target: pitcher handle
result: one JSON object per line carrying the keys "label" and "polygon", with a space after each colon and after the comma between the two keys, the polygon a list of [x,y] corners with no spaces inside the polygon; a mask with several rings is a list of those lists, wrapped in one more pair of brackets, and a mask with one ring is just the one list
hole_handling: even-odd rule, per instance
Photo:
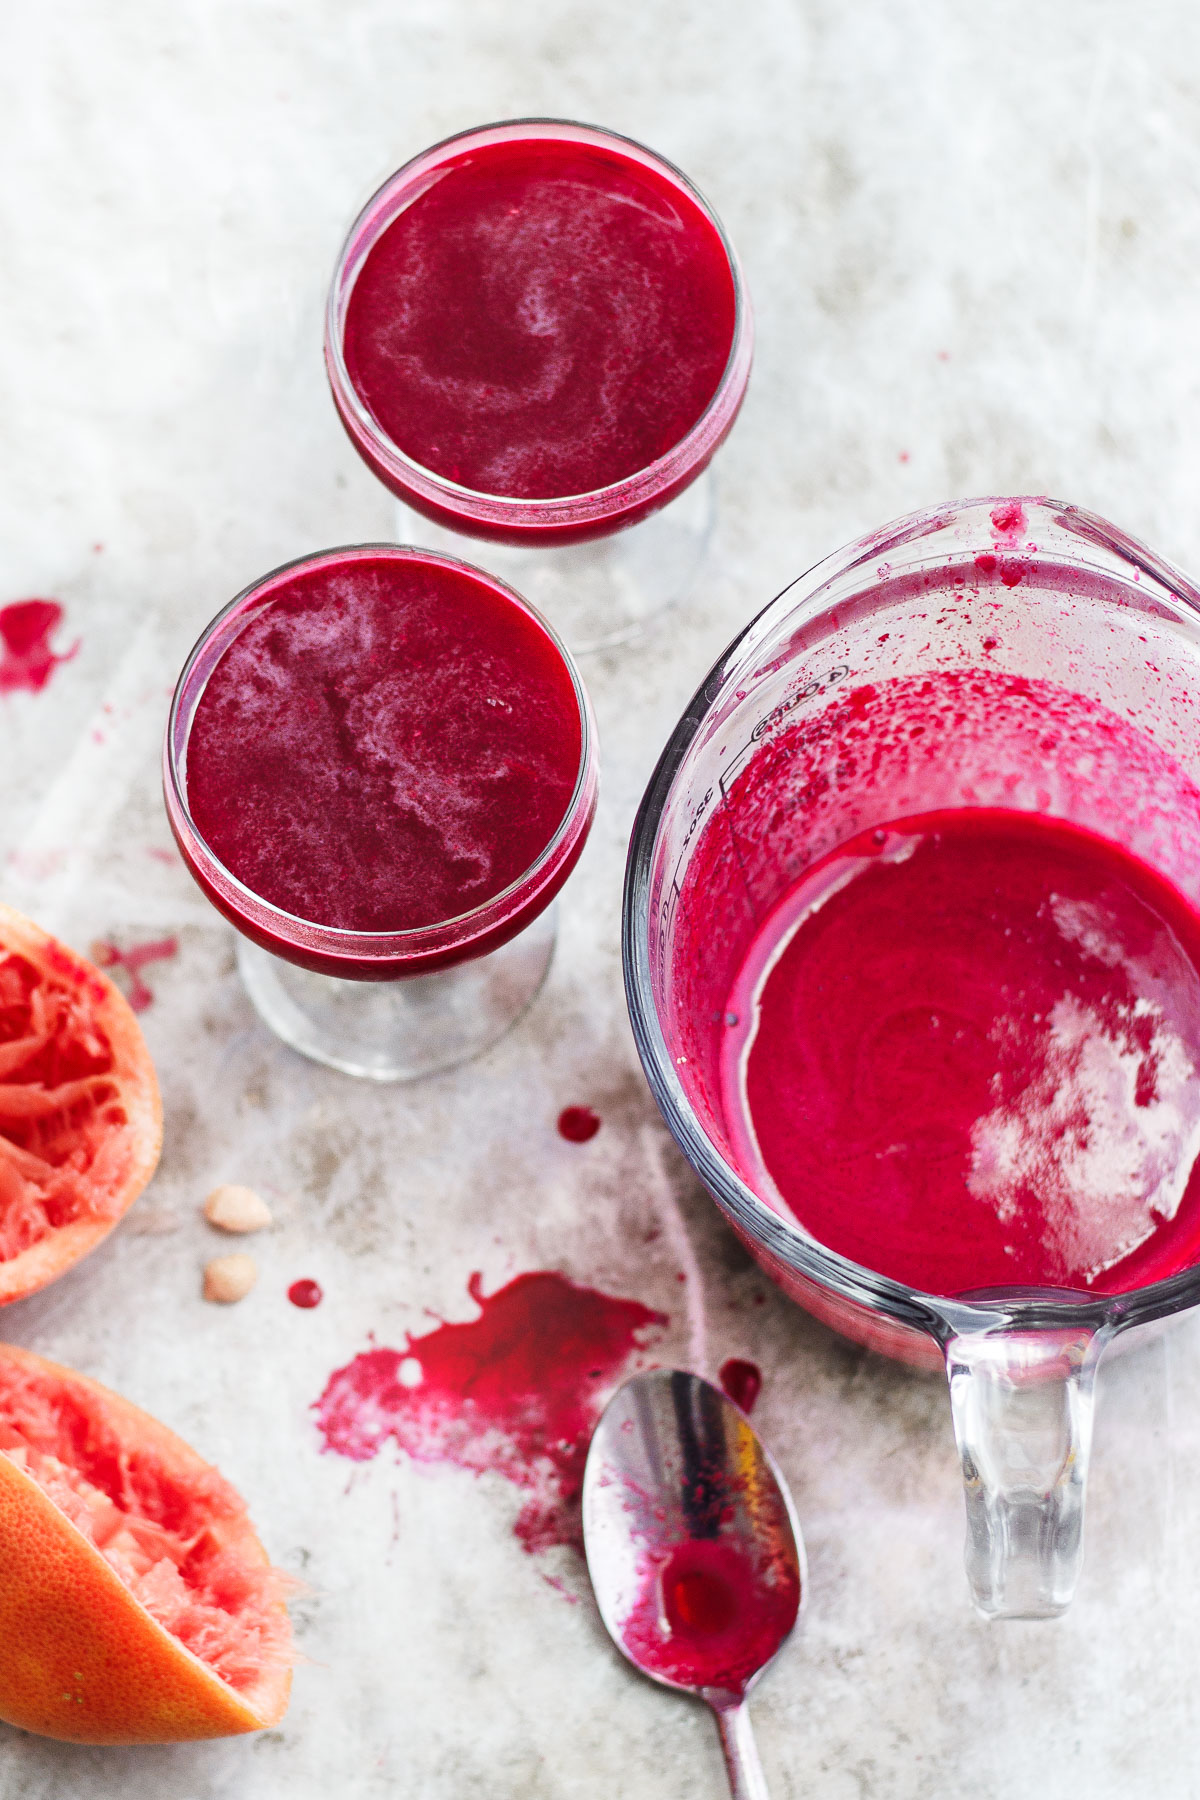
{"label": "pitcher handle", "polygon": [[962,1464],[967,1514],[966,1567],[975,1605],[986,1618],[1054,1618],[1070,1604],[1082,1561],[1085,1486],[1091,1438],[1095,1373],[1111,1330],[1086,1326],[1029,1330],[993,1327],[949,1337],[945,1349],[955,1433]]}

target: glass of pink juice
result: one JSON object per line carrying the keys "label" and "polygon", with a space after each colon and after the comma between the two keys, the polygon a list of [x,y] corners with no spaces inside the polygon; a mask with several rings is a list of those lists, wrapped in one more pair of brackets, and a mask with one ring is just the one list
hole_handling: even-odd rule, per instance
{"label": "glass of pink juice", "polygon": [[491,124],[439,143],[404,166],[371,198],[352,227],[337,263],[328,303],[325,351],[333,397],[346,431],[368,466],[402,503],[401,536],[412,537],[415,512],[424,539],[463,552],[463,535],[490,540],[489,563],[537,601],[578,651],[625,641],[693,583],[712,528],[710,484],[697,482],[738,415],[750,372],[753,332],[740,266],[716,216],[686,176],[644,147],[617,134],[566,121],[533,119]]}
{"label": "glass of pink juice", "polygon": [[826,560],[783,592],[720,658],[671,738],[644,798],[629,856],[624,926],[627,996],[643,1066],[671,1132],[739,1234],[782,1288],[827,1324],[882,1354],[947,1371],[968,1502],[967,1569],[976,1605],[989,1617],[1050,1617],[1068,1605],[1079,1569],[1094,1371],[1116,1336],[1200,1303],[1200,590],[1105,520],[1050,500],[989,500],[955,504],[901,520]]}
{"label": "glass of pink juice", "polygon": [[352,1074],[383,1080],[409,1079],[466,1061],[497,1040],[532,1002],[546,973],[554,943],[553,900],[577,861],[590,827],[597,791],[595,730],[586,693],[567,652],[536,611],[494,577],[444,556],[388,544],[323,551],[288,564],[248,587],[215,618],[192,650],[175,691],[165,743],[164,789],[170,822],[188,867],[202,890],[239,932],[239,972],[266,1024],[300,1052]]}

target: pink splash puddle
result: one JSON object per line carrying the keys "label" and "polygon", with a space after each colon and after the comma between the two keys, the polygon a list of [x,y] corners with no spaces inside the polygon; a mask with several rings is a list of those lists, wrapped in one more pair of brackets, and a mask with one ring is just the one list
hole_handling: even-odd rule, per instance
{"label": "pink splash puddle", "polygon": [[56,665],[73,659],[79,648],[79,639],[65,653],[57,654],[50,648],[49,640],[63,619],[63,607],[53,599],[31,598],[9,604],[0,609],[0,693],[22,689],[37,693],[44,689]]}
{"label": "pink splash puddle", "polygon": [[123,969],[128,977],[128,1003],[136,1013],[146,1009],[153,1001],[154,993],[142,979],[140,971],[148,964],[176,956],[178,949],[178,939],[173,936],[164,939],[130,946],[122,950],[109,942],[96,942],[91,947],[93,960],[99,967]]}
{"label": "pink splash puddle", "polygon": [[315,1410],[325,1449],[360,1462],[374,1458],[389,1439],[414,1460],[498,1473],[530,1495],[516,1522],[515,1535],[529,1553],[565,1544],[582,1550],[580,1495],[588,1445],[603,1402],[625,1368],[668,1318],[640,1304],[573,1284],[555,1271],[522,1274],[490,1296],[483,1296],[479,1274],[471,1275],[467,1289],[481,1310],[478,1319],[464,1324],[443,1323],[420,1337],[409,1336],[405,1349],[372,1348],[332,1374]]}

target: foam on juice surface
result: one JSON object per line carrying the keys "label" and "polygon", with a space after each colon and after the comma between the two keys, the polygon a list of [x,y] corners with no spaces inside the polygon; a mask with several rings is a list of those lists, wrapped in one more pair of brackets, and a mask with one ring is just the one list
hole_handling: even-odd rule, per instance
{"label": "foam on juice surface", "polygon": [[569,673],[552,641],[523,611],[478,579],[434,565],[379,557],[302,572],[239,634],[213,671],[196,710],[188,744],[186,794],[195,825],[218,858],[251,890],[293,916],[345,929],[382,932],[419,928],[468,912],[507,888],[539,857],[564,817],[577,779],[581,749],[580,710]]}
{"label": "foam on juice surface", "polygon": [[611,151],[552,141],[492,145],[449,167],[392,222],[366,258],[349,302],[343,345],[350,379],[389,438],[416,462],[468,488],[497,495],[542,498],[589,492],[625,478],[662,456],[694,426],[716,391],[733,343],[735,301],[728,256],[717,231],[695,203],[660,174]]}

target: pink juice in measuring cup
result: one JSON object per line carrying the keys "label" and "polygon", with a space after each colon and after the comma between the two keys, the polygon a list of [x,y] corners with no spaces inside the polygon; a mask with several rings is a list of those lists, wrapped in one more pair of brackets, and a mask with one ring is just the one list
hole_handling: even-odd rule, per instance
{"label": "pink juice in measuring cup", "polygon": [[[693,1017],[709,1019],[678,1066],[713,1114],[734,1167],[767,1204],[791,1214],[820,1244],[909,1287],[937,1295],[1032,1285],[1104,1293],[1143,1287],[1200,1261],[1200,915],[1173,880],[1102,828],[1128,819],[1163,845],[1167,863],[1192,868],[1200,800],[1194,781],[1131,722],[1048,683],[979,668],[845,687],[809,717],[785,722],[730,781],[689,867],[678,910]],[[1046,782],[1039,807],[1002,805],[1010,765]],[[992,803],[914,807],[915,798],[960,790]]]}
{"label": "pink juice in measuring cup", "polygon": [[722,1053],[724,1107],[744,1166],[823,1244],[919,1290],[941,1294],[1016,1284],[1115,1290],[1159,1280],[1196,1259],[1200,1238],[1200,919],[1167,882],[1124,850],[1063,821],[987,809],[960,809],[906,819],[863,833],[817,863],[774,909],[752,944],[728,999]]}

